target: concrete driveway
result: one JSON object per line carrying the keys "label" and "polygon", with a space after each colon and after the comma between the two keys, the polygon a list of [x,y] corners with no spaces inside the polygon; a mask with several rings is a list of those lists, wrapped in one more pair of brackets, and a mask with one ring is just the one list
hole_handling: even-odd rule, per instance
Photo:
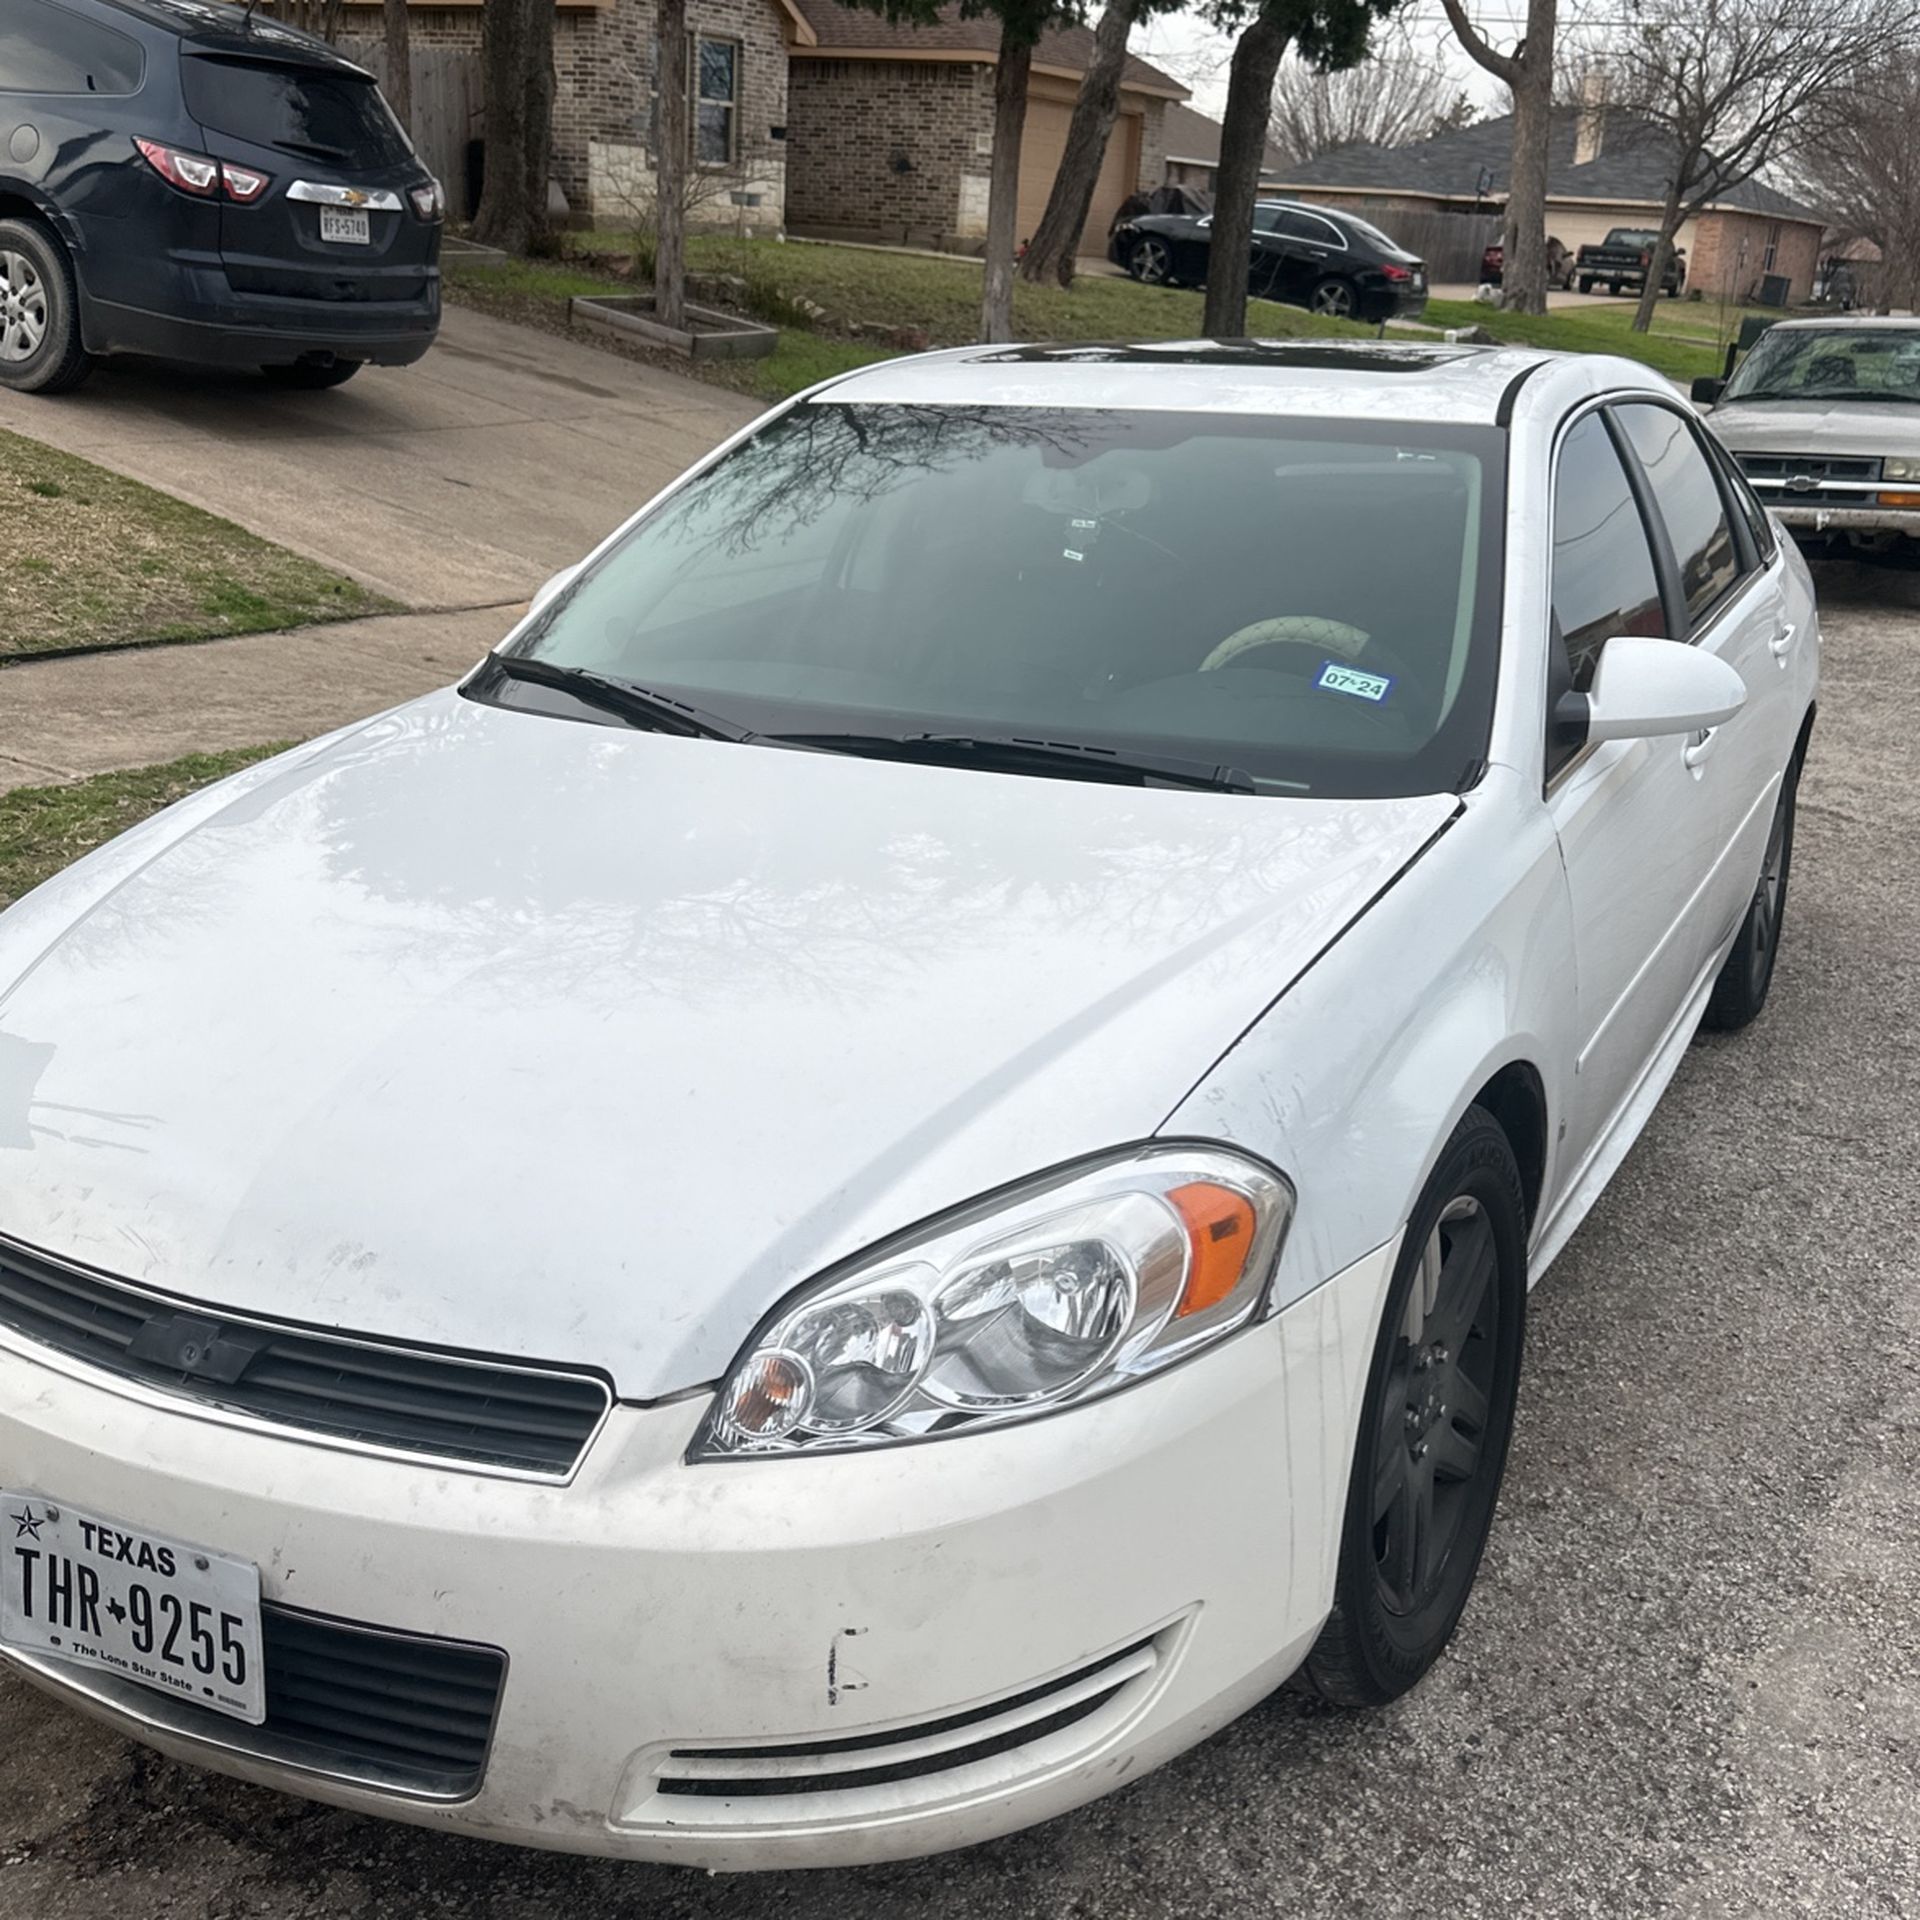
{"label": "concrete driveway", "polygon": [[256,378],[109,361],[75,394],[51,399],[0,392],[0,425],[152,484],[356,578],[412,608],[461,609],[518,603],[612,529],[640,503],[759,409],[721,389],[452,306],[437,345],[421,363],[406,369],[367,369],[336,392],[297,394],[270,389]]}
{"label": "concrete driveway", "polygon": [[[1770,1011],[1749,1034],[1701,1041],[1618,1179],[1533,1299],[1520,1427],[1488,1561],[1454,1649],[1421,1689],[1383,1714],[1347,1717],[1280,1694],[1181,1760],[1088,1811],[974,1851],[910,1866],[742,1881],[500,1849],[361,1819],[168,1764],[10,1682],[0,1681],[0,1920],[127,1920],[246,1915],[282,1920],[553,1920],[891,1920],[908,1911],[948,1920],[1136,1920],[1273,1914],[1296,1920],[1679,1916],[1719,1920],[1920,1915],[1920,1032],[1913,1021],[1920,936],[1920,633],[1910,575],[1826,569],[1827,688],[1806,780],[1783,956]],[[1233,1501],[1231,1475],[1201,1498]]]}

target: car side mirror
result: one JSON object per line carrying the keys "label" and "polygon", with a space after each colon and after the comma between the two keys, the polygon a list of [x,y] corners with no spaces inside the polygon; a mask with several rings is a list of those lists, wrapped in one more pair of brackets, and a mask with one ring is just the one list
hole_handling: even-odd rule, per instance
{"label": "car side mirror", "polygon": [[538,614],[567,588],[579,571],[579,562],[552,575],[533,595],[529,613]]}
{"label": "car side mirror", "polygon": [[1623,635],[1609,639],[1601,649],[1590,691],[1563,694],[1555,707],[1556,736],[1567,744],[1674,736],[1719,726],[1739,712],[1746,701],[1746,686],[1738,670],[1716,655],[1680,641]]}
{"label": "car side mirror", "polygon": [[1727,382],[1723,377],[1703,376],[1692,380],[1690,392],[1692,401],[1697,405],[1712,406],[1718,403],[1724,393]]}

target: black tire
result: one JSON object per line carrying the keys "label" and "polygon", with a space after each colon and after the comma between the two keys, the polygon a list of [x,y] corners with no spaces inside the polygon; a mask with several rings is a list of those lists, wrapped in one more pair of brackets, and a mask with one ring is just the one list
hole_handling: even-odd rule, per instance
{"label": "black tire", "polygon": [[1164,285],[1172,283],[1172,249],[1166,241],[1155,235],[1147,235],[1136,241],[1129,251],[1127,269],[1132,278],[1145,285]]}
{"label": "black tire", "polygon": [[1384,1705],[1416,1684],[1442,1654],[1466,1605],[1491,1525],[1511,1435],[1522,1353],[1527,1285],[1525,1203],[1515,1156],[1503,1128],[1487,1111],[1474,1106],[1458,1125],[1411,1217],[1377,1338],[1353,1461],[1331,1613],[1298,1679],[1306,1690],[1338,1706]]}
{"label": "black tire", "polygon": [[1358,302],[1356,291],[1350,282],[1338,276],[1327,276],[1316,283],[1309,296],[1309,310],[1327,317],[1351,319],[1357,316]]}
{"label": "black tire", "polygon": [[1704,1029],[1726,1032],[1739,1031],[1753,1022],[1765,1008],[1775,969],[1787,904],[1797,806],[1798,763],[1793,765],[1783,780],[1756,888],[1731,949],[1716,980],[1702,1021]]}
{"label": "black tire", "polygon": [[1612,280],[1608,284],[1610,294],[1616,298],[1622,293],[1622,283],[1618,280]]}
{"label": "black tire", "polygon": [[354,376],[364,363],[357,361],[336,358],[325,362],[299,362],[262,367],[261,372],[269,383],[288,389],[307,391],[328,389],[339,386]]}
{"label": "black tire", "polygon": [[70,390],[87,377],[95,361],[82,345],[74,271],[64,246],[48,229],[29,219],[0,219],[0,386],[22,392],[52,394]]}
{"label": "black tire", "polygon": [[1578,282],[1578,290],[1584,295],[1591,295],[1594,284],[1592,277],[1582,276]]}

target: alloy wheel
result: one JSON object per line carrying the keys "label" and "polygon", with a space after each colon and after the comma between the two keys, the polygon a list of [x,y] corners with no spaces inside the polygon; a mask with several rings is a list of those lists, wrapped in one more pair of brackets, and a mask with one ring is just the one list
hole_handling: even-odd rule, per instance
{"label": "alloy wheel", "polygon": [[1354,298],[1350,288],[1340,281],[1326,281],[1314,290],[1311,305],[1314,312],[1331,317],[1350,318],[1354,309]]}
{"label": "alloy wheel", "polygon": [[1478,1201],[1462,1195],[1444,1208],[1423,1252],[1393,1356],[1374,1447],[1373,1546],[1382,1602],[1389,1614],[1417,1615],[1438,1593],[1482,1479],[1499,1465],[1486,1443],[1496,1360],[1498,1254],[1491,1221]]}
{"label": "alloy wheel", "polygon": [[1164,243],[1155,239],[1145,239],[1135,247],[1132,261],[1135,277],[1144,284],[1160,284],[1167,279],[1170,262],[1168,251]]}
{"label": "alloy wheel", "polygon": [[17,251],[0,251],[0,361],[25,361],[39,351],[46,334],[48,318],[46,288],[31,261]]}

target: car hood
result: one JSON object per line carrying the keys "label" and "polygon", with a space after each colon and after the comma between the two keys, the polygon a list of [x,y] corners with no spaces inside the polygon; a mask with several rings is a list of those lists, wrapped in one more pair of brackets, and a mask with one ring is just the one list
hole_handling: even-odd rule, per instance
{"label": "car hood", "polygon": [[1450,819],[1454,796],[1371,802],[1260,799],[912,766],[638,733],[492,709],[445,693],[253,772],[147,824],[0,919],[0,1235],[196,1301],[414,1342],[605,1367],[624,1397],[646,1399],[711,1381],[768,1308],[815,1271],[928,1214],[1065,1160],[1151,1135],[1209,1066]]}
{"label": "car hood", "polygon": [[1721,403],[1709,415],[1714,434],[1730,449],[1737,451],[1880,457],[1896,453],[1920,457],[1920,405],[1899,403],[1808,401]]}

